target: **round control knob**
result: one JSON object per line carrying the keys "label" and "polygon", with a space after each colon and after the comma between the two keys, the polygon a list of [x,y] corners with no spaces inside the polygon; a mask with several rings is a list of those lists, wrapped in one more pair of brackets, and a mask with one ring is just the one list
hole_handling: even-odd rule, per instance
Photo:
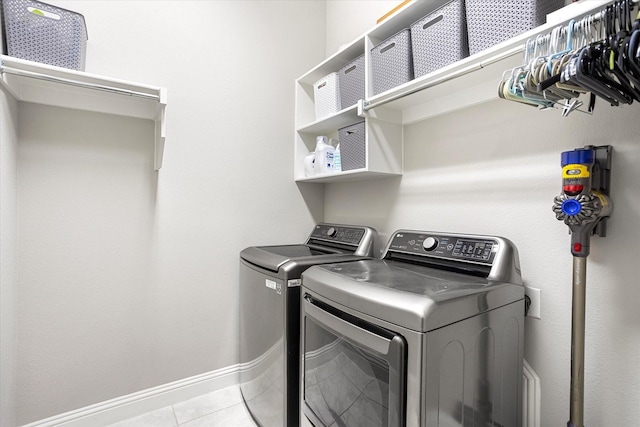
{"label": "round control knob", "polygon": [[438,245],[438,241],[436,238],[432,237],[427,237],[423,242],[423,247],[426,251],[430,251],[435,249]]}
{"label": "round control knob", "polygon": [[327,231],[328,236],[331,237],[335,237],[337,233],[337,231],[334,227],[330,227]]}

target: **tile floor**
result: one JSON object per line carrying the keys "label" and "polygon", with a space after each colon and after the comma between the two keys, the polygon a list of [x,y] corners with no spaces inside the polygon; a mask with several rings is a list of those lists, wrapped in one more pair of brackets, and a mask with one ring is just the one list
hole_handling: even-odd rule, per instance
{"label": "tile floor", "polygon": [[[232,386],[148,413],[114,424],[108,427],[256,427],[242,400],[241,394],[238,386]],[[305,417],[300,427],[313,427]]]}
{"label": "tile floor", "polygon": [[238,386],[232,386],[148,413],[111,425],[110,427],[212,427],[257,427],[243,404]]}

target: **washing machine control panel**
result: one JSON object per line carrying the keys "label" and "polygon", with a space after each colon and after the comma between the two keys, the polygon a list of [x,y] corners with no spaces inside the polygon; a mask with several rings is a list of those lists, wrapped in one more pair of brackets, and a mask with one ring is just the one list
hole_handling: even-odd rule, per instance
{"label": "washing machine control panel", "polygon": [[311,239],[320,239],[334,241],[342,243],[351,244],[356,246],[360,244],[365,234],[365,230],[363,228],[344,226],[325,224],[318,224],[312,232],[312,234],[308,237]]}
{"label": "washing machine control panel", "polygon": [[492,264],[499,246],[498,241],[493,239],[473,236],[452,235],[405,231],[399,231],[394,235],[388,247],[388,251],[417,255],[427,257],[444,258],[450,260],[473,262],[485,264]]}

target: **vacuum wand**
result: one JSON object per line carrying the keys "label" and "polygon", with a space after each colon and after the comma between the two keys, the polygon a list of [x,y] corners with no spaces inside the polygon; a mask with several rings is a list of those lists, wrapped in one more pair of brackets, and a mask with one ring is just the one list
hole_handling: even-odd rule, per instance
{"label": "vacuum wand", "polygon": [[586,261],[590,251],[590,237],[594,234],[604,237],[606,233],[606,222],[613,208],[609,195],[609,189],[612,146],[587,147],[561,153],[561,162],[563,178],[562,193],[554,199],[553,209],[557,219],[568,225],[571,236],[571,251],[573,256],[572,305],[571,383],[570,394],[570,418],[567,427],[584,427],[584,374],[585,328],[586,276]]}
{"label": "vacuum wand", "polygon": [[573,288],[572,311],[572,346],[571,369],[570,408],[570,420],[567,427],[583,427],[584,401],[584,365],[585,343],[585,322],[586,282],[585,278],[586,274],[586,257],[573,256]]}

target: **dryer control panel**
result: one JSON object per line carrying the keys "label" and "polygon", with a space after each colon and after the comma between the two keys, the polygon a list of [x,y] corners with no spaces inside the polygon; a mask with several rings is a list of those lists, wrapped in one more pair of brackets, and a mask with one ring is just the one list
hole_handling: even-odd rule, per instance
{"label": "dryer control panel", "polygon": [[400,231],[396,232],[390,241],[386,251],[432,258],[439,258],[456,261],[473,262],[491,265],[500,246],[498,240],[484,237],[442,234],[437,233],[406,231]]}
{"label": "dryer control panel", "polygon": [[319,223],[313,229],[306,242],[307,245],[313,245],[317,247],[324,247],[339,251],[351,253],[360,256],[374,256],[374,243],[377,236],[376,230],[370,227],[364,226],[356,226],[337,224],[323,223]]}
{"label": "dryer control panel", "polygon": [[365,229],[358,227],[352,227],[339,225],[325,224],[317,224],[309,237],[311,238],[328,240],[342,243],[351,244],[356,246],[360,244],[365,234]]}

